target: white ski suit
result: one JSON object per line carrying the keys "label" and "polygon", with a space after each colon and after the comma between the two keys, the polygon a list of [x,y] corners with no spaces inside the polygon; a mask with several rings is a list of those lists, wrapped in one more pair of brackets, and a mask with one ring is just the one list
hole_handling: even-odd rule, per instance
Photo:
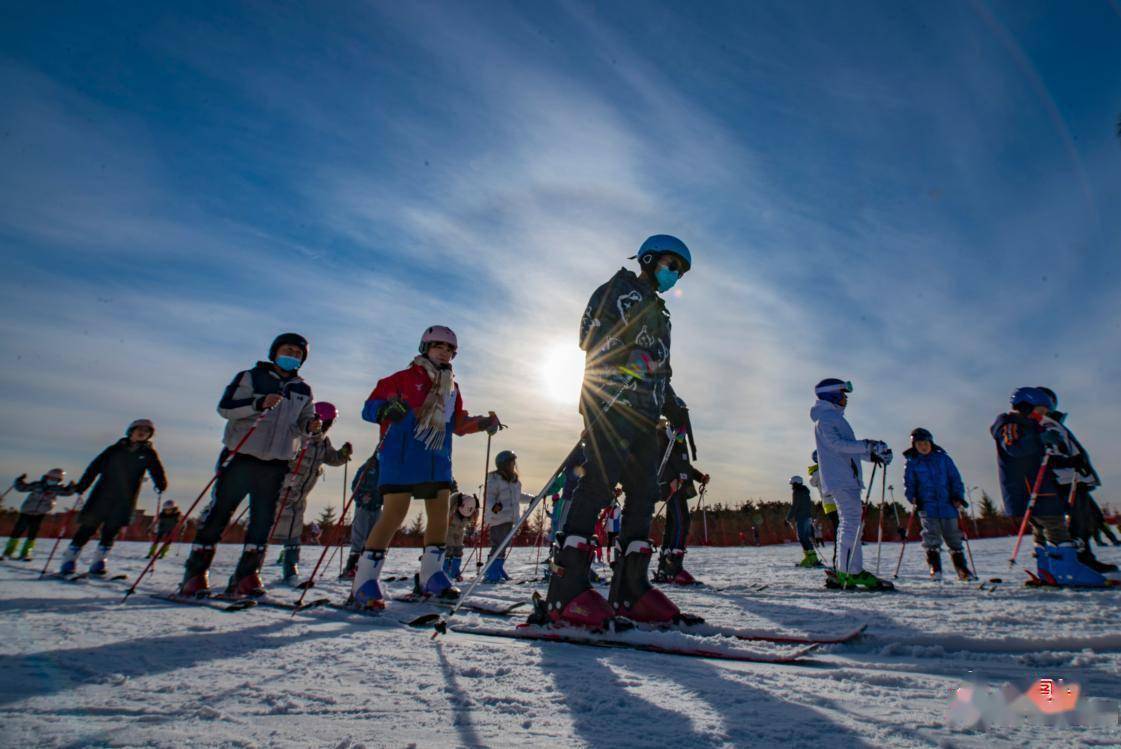
{"label": "white ski suit", "polygon": [[815,424],[814,433],[818,457],[821,488],[823,495],[831,497],[837,508],[839,516],[837,558],[837,571],[856,574],[864,570],[860,540],[857,536],[862,512],[861,492],[863,488],[861,460],[871,461],[871,447],[869,441],[856,439],[852,428],[844,417],[844,408],[831,402],[819,399],[811,409],[810,415]]}

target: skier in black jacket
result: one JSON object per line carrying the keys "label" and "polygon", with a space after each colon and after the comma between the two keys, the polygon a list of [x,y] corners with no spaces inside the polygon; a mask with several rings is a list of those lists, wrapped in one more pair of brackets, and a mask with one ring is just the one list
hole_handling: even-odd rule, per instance
{"label": "skier in black jacket", "polygon": [[[670,316],[659,294],[668,291],[691,266],[691,254],[683,242],[673,236],[657,235],[646,239],[636,255],[641,270],[638,275],[624,267],[593,293],[580,325],[580,348],[587,353],[580,405],[586,428],[586,473],[575,489],[552,570],[546,602],[539,606],[531,621],[549,621],[600,629],[616,614],[642,622],[670,622],[682,617],[680,610],[647,579],[652,550],[648,537],[654,508],[658,495],[658,456],[657,419],[662,413],[677,423],[684,423],[685,407],[670,386]],[[611,501],[616,483],[621,483],[626,495],[620,535],[623,557],[615,568],[608,601],[604,599],[589,583],[593,535],[599,514]]]}
{"label": "skier in black jacket", "polygon": [[[654,577],[655,581],[684,585],[696,585],[696,580],[682,565],[686,553],[691,519],[687,502],[698,495],[695,482],[707,485],[710,477],[692,465],[689,458],[689,446],[686,441],[689,425],[675,425],[665,421],[659,423],[659,456],[669,455],[666,465],[660,476],[660,494],[666,503],[666,520],[657,571]],[[669,443],[672,436],[674,447],[669,451]]]}
{"label": "skier in black jacket", "polygon": [[792,476],[790,482],[792,489],[792,503],[785,520],[794,526],[800,543],[804,551],[804,558],[799,562],[798,566],[810,568],[823,566],[822,562],[818,559],[814,545],[814,539],[812,519],[812,508],[813,504],[810,492],[805,485],[801,476]]}
{"label": "skier in black jacket", "polygon": [[144,473],[150,475],[159,494],[167,490],[167,479],[158,455],[152,443],[155,433],[154,423],[147,419],[139,419],[132,422],[126,431],[126,436],[107,448],[93,460],[76,485],[77,492],[84,493],[96,481],[79,515],[79,527],[63,557],[60,574],[74,574],[83,545],[101,528],[100,542],[89,570],[90,575],[107,575],[106,559],[120,530],[129,524],[136,506]]}

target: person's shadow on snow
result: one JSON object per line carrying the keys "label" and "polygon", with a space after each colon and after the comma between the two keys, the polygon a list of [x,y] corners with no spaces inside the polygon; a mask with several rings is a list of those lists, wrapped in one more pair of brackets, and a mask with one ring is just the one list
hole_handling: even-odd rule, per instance
{"label": "person's shadow on snow", "polygon": [[[788,701],[765,686],[750,686],[724,676],[725,667],[700,659],[590,649],[583,646],[547,645],[540,647],[542,672],[554,680],[559,703],[563,703],[578,735],[586,745],[618,748],[656,745],[702,747],[764,745],[819,747],[822,735],[828,735],[833,745],[869,747],[857,734],[823,716],[817,708]],[[759,666],[776,681],[774,669],[795,667]]]}

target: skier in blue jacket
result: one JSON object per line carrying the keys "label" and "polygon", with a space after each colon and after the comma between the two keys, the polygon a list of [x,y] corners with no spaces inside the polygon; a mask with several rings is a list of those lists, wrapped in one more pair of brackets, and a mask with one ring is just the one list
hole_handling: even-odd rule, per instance
{"label": "skier in blue jacket", "polygon": [[943,540],[950,549],[952,562],[959,578],[963,580],[977,579],[968,566],[963,549],[961,530],[959,524],[959,510],[967,505],[965,498],[965,487],[955,463],[943,448],[934,443],[931,432],[920,426],[911,432],[911,447],[906,451],[905,482],[906,497],[915,507],[921,521],[923,542],[931,578],[940,580],[942,576],[941,549]]}

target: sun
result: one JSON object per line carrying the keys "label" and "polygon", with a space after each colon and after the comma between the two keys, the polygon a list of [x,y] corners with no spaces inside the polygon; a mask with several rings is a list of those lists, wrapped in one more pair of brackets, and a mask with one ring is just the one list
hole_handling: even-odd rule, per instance
{"label": "sun", "polygon": [[577,403],[584,370],[584,354],[576,345],[555,343],[546,350],[542,360],[541,379],[547,396],[555,402],[569,404]]}

